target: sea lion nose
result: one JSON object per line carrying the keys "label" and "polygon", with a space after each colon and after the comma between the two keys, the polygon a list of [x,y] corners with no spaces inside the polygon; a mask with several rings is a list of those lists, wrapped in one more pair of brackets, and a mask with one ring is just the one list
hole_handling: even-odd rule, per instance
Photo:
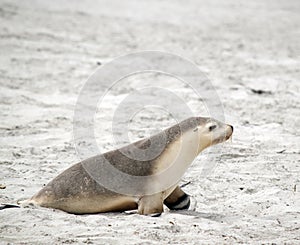
{"label": "sea lion nose", "polygon": [[231,127],[232,132],[233,132],[233,128],[234,129],[232,125],[228,125]]}

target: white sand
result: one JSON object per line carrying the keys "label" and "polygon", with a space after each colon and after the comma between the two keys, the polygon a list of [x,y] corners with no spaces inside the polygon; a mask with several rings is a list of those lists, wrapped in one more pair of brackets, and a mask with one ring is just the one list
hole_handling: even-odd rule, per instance
{"label": "white sand", "polygon": [[[179,212],[165,212],[160,218],[155,218],[117,213],[78,216],[51,209],[7,209],[0,212],[0,243],[52,243],[141,244],[258,243],[300,243],[300,117],[300,41],[300,4],[298,0],[282,1],[166,1],[133,1],[121,3],[114,1],[83,1],[69,4],[58,1],[17,1],[3,0],[0,4],[0,87],[0,184],[5,185],[7,189],[0,189],[0,203],[13,203],[19,199],[30,197],[60,172],[77,161],[72,139],[73,113],[77,97],[84,82],[97,67],[97,62],[105,63],[120,55],[140,50],[162,50],[181,55],[194,61],[209,77],[216,89],[223,104],[227,122],[235,126],[233,142],[204,153],[196,160],[185,175],[183,180],[192,182],[183,189],[197,201],[195,211]],[[103,149],[113,148],[109,131],[109,120],[113,107],[120,98],[133,91],[134,85],[139,79],[153,81],[153,76],[136,76],[116,88],[105,100],[103,113],[96,116],[104,132],[97,134],[98,142]],[[137,118],[130,130],[134,139],[174,123],[166,114],[149,110]],[[200,115],[207,113],[193,94],[187,88],[174,86],[174,90]],[[201,170],[209,156],[216,153],[217,165],[209,175],[200,178]],[[169,87],[173,82],[171,78],[161,77],[157,80]],[[260,90],[268,93],[257,94]]]}

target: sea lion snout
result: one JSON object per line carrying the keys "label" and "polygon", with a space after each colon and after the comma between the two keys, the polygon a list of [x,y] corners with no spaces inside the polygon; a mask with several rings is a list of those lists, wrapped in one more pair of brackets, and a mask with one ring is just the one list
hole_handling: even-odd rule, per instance
{"label": "sea lion snout", "polygon": [[233,132],[234,129],[232,125],[227,125],[227,127],[226,140],[227,140],[232,136]]}

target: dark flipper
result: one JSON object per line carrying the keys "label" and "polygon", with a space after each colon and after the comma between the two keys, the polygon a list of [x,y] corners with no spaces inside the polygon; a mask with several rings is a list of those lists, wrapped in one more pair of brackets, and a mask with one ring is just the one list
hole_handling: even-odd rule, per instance
{"label": "dark flipper", "polygon": [[190,205],[190,197],[183,191],[181,189],[178,185],[173,192],[164,200],[164,203],[169,209],[174,210],[181,210],[188,209]]}
{"label": "dark flipper", "polygon": [[0,204],[0,210],[2,210],[8,208],[20,208],[20,206],[19,205],[11,204]]}

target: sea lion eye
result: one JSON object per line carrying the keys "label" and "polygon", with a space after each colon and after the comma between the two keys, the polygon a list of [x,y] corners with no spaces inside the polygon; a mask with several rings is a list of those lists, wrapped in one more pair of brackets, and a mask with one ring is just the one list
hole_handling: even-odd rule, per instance
{"label": "sea lion eye", "polygon": [[218,126],[215,125],[213,125],[209,127],[209,131],[215,130],[214,129]]}

